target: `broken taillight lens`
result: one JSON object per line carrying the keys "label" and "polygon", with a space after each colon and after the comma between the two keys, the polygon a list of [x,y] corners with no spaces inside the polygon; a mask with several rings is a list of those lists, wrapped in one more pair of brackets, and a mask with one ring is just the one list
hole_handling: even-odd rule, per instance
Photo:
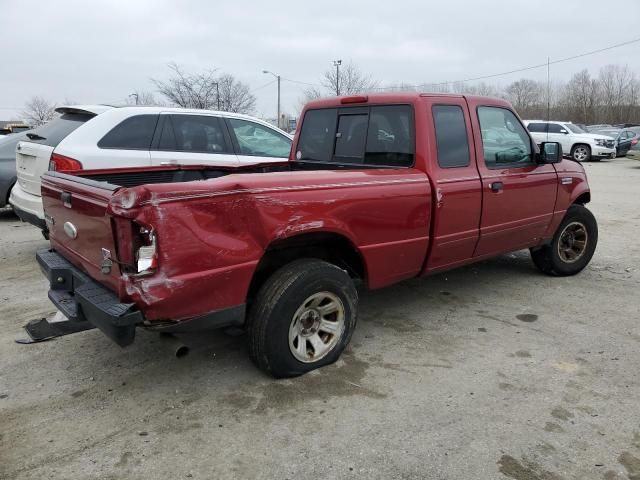
{"label": "broken taillight lens", "polygon": [[152,273],[156,270],[158,265],[157,246],[155,234],[152,228],[141,226],[139,232],[140,245],[136,252],[136,270],[138,274],[147,274]]}

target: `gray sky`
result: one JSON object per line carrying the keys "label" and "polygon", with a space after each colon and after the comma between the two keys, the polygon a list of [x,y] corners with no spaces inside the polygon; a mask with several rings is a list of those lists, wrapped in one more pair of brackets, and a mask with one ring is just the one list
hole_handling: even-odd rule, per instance
{"label": "gray sky", "polygon": [[[0,0],[0,30],[3,44],[0,74],[0,120],[15,116],[29,97],[38,94],[61,104],[66,98],[81,103],[122,103],[133,90],[154,90],[150,78],[164,79],[168,74],[167,63],[174,61],[191,71],[213,68],[233,74],[256,91],[258,116],[276,116],[276,85],[263,86],[273,79],[261,72],[264,68],[299,82],[320,83],[323,72],[332,66],[332,59],[351,60],[383,85],[402,82],[420,83],[456,80],[504,71],[578,54],[640,37],[640,31],[630,27],[640,20],[640,0],[619,0],[608,5],[600,0],[551,1],[453,0],[440,1],[396,0],[390,2],[326,0],[316,2],[208,1],[114,0],[110,1],[48,1]],[[611,63],[627,64],[640,76],[640,42],[551,67],[551,78],[565,81],[575,72],[585,67],[595,74],[601,66]],[[305,85],[282,81],[283,111],[294,111]],[[489,80],[504,85],[523,77],[546,79],[545,68]],[[627,28],[622,25],[623,19],[629,19]]]}

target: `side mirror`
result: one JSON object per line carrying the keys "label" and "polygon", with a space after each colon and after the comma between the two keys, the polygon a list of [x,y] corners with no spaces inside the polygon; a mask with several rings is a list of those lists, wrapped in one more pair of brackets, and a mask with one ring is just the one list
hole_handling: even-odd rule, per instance
{"label": "side mirror", "polygon": [[539,163],[546,164],[550,164],[559,163],[562,159],[562,148],[560,143],[556,142],[543,142],[540,146]]}
{"label": "side mirror", "polygon": [[564,129],[561,129],[560,132],[561,133],[566,135],[567,133],[568,135],[568,131]]}

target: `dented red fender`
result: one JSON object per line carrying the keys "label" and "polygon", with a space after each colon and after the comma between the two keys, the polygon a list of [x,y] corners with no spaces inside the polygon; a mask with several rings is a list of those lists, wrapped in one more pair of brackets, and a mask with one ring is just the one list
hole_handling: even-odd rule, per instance
{"label": "dented red fender", "polygon": [[418,169],[273,172],[248,175],[236,174],[217,179],[213,190],[209,181],[150,185],[120,190],[111,201],[111,214],[127,217],[154,229],[157,237],[158,271],[148,276],[127,275],[123,279],[120,291],[126,301],[133,301],[142,309],[148,320],[183,319],[209,312],[244,304],[253,274],[265,251],[275,242],[308,233],[327,232],[339,235],[349,241],[362,255],[369,287],[376,288],[418,275],[424,262],[429,239],[429,220],[431,208],[431,192],[427,175]]}

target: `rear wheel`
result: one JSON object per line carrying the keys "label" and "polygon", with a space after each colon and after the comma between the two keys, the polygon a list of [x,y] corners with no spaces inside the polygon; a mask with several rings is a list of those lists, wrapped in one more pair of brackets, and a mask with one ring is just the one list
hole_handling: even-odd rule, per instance
{"label": "rear wheel", "polygon": [[531,250],[532,261],[544,273],[549,275],[560,276],[574,275],[586,267],[594,254],[598,238],[598,232],[597,223],[592,213],[585,207],[581,205],[572,205],[568,210],[563,221],[553,237],[551,244]]}
{"label": "rear wheel", "polygon": [[324,261],[312,259],[301,259],[286,265],[272,275],[261,288],[251,309],[248,321],[248,339],[251,358],[258,367],[278,378],[296,376],[335,362],[349,342],[356,323],[358,297],[353,282],[347,273],[338,267]]}
{"label": "rear wheel", "polygon": [[573,146],[571,151],[571,155],[573,159],[579,162],[587,161],[591,159],[591,148],[587,145],[581,144]]}

